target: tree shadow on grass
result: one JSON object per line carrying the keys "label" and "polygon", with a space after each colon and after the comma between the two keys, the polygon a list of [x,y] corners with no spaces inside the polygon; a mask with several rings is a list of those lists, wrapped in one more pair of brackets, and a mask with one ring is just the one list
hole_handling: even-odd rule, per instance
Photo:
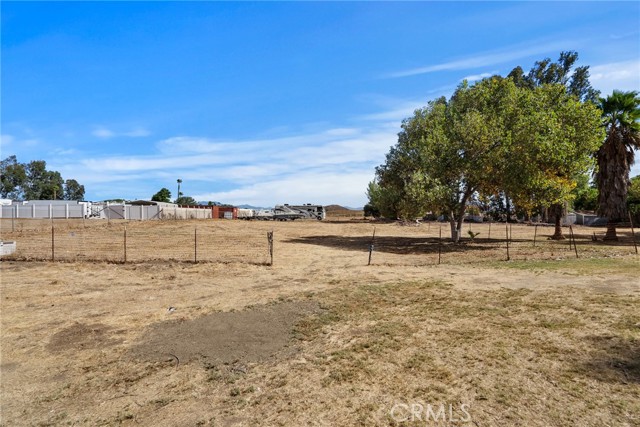
{"label": "tree shadow on grass", "polygon": [[[314,236],[289,239],[284,242],[298,243],[322,246],[337,249],[353,251],[368,251],[371,244],[375,245],[373,251],[398,254],[437,254],[440,250],[444,253],[494,250],[498,247],[507,245],[504,240],[492,239],[476,239],[472,242],[468,240],[455,244],[443,238],[440,244],[439,238],[421,237],[378,236],[372,241],[372,236],[344,236],[329,235],[325,236]],[[510,242],[525,242],[528,240],[513,240]]]}
{"label": "tree shadow on grass", "polygon": [[604,336],[592,336],[586,337],[594,350],[594,357],[582,367],[589,376],[598,380],[612,383],[631,384],[640,384],[640,342],[615,335],[606,335]]}

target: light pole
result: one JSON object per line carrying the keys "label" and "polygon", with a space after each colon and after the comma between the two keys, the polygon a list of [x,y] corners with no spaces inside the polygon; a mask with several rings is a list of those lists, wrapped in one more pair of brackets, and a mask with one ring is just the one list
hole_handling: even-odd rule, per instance
{"label": "light pole", "polygon": [[176,202],[180,197],[180,185],[182,182],[182,180],[181,179],[177,179],[178,189],[177,193]]}

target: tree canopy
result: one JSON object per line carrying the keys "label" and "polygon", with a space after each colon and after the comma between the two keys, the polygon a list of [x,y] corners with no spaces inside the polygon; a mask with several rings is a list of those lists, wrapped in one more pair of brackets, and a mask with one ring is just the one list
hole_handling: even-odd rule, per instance
{"label": "tree canopy", "polygon": [[28,163],[19,163],[15,155],[6,158],[0,162],[0,195],[4,198],[9,198],[19,200],[52,200],[56,199],[69,200],[83,200],[85,191],[84,186],[73,179],[64,180],[59,172],[48,170],[44,160],[35,160]]}
{"label": "tree canopy", "polygon": [[158,192],[153,195],[151,199],[153,201],[169,203],[171,202],[171,193],[169,189],[165,188],[161,188]]}
{"label": "tree canopy", "polygon": [[[539,206],[550,206],[571,199],[576,177],[586,172],[591,165],[591,156],[603,137],[597,105],[582,101],[562,84],[567,71],[562,67],[552,67],[547,63],[540,63],[538,69],[520,83],[516,77],[491,77],[472,85],[463,82],[449,100],[442,98],[430,102],[403,122],[397,144],[387,153],[386,162],[376,169],[376,179],[368,187],[369,202],[385,216],[412,218],[430,211],[445,215],[450,221],[453,241],[459,240],[463,216],[469,202],[475,198],[503,193],[528,212]],[[546,76],[559,82],[539,84]]]}

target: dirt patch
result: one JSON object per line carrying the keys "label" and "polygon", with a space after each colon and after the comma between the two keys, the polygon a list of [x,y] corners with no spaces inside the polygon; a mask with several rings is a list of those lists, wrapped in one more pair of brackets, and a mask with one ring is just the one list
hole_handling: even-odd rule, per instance
{"label": "dirt patch", "polygon": [[51,352],[60,352],[70,350],[78,351],[78,350],[112,346],[121,343],[122,339],[112,338],[112,328],[100,323],[92,324],[85,324],[76,322],[71,326],[60,331],[53,335],[49,343],[48,348]]}
{"label": "dirt patch", "polygon": [[239,361],[246,362],[258,362],[267,360],[282,352],[290,340],[293,328],[298,321],[304,317],[320,311],[319,305],[315,302],[284,302],[263,306],[255,307],[241,311],[213,313],[193,320],[174,320],[157,323],[151,326],[139,342],[131,348],[130,353],[134,358],[145,361],[162,361],[172,358],[178,363],[184,363],[195,360],[204,360],[210,362],[230,363]]}

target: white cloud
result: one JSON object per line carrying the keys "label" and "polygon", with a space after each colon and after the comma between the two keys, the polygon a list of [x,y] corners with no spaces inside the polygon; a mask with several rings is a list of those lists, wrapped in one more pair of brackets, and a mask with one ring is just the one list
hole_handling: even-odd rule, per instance
{"label": "white cloud", "polygon": [[329,172],[319,172],[297,173],[281,178],[264,181],[227,191],[196,194],[195,198],[199,200],[213,200],[236,204],[249,203],[260,206],[270,206],[283,203],[298,204],[307,203],[353,205],[363,206],[366,201],[365,191],[368,182],[373,179],[373,169],[365,171]]}
{"label": "white cloud", "polygon": [[[332,127],[309,133],[270,139],[222,140],[201,137],[179,136],[159,141],[155,146],[156,152],[150,155],[139,156],[113,156],[102,158],[87,158],[56,166],[64,176],[72,176],[88,188],[95,188],[95,193],[130,198],[148,197],[161,187],[171,186],[179,176],[182,180],[184,191],[199,200],[215,200],[231,203],[247,203],[270,206],[276,203],[342,203],[352,205],[364,205],[366,184],[373,178],[375,166],[384,161],[384,155],[397,140],[398,122],[393,126],[386,123],[367,123],[366,127]],[[219,192],[207,191],[213,186],[226,189]]]}
{"label": "white cloud", "polygon": [[115,133],[108,129],[104,127],[98,127],[92,131],[92,135],[97,137],[100,138],[106,139],[111,138],[115,136]]}
{"label": "white cloud", "polygon": [[[12,135],[6,134],[2,134],[0,137],[0,150],[6,150],[10,148],[14,153],[18,149],[28,147],[34,147],[39,144],[39,140],[35,138],[19,139]],[[3,158],[7,155],[2,154]]]}
{"label": "white cloud", "polygon": [[147,129],[139,127],[132,129],[131,131],[122,133],[123,136],[132,137],[145,137],[150,135],[151,133]]}
{"label": "white cloud", "polygon": [[492,72],[488,73],[484,73],[472,75],[467,76],[462,78],[461,81],[463,80],[467,80],[468,82],[472,82],[484,79],[485,78],[490,77],[498,73],[496,72]]}
{"label": "white cloud", "polygon": [[10,146],[14,142],[15,138],[11,135],[6,134],[2,134],[1,136],[0,134],[0,147],[1,149],[5,149]]}
{"label": "white cloud", "polygon": [[441,71],[465,70],[501,64],[532,56],[550,53],[556,53],[564,49],[568,46],[572,46],[576,44],[568,41],[556,41],[545,43],[540,43],[532,41],[525,45],[513,46],[499,51],[485,52],[474,55],[464,58],[422,67],[389,73],[386,78],[399,78]]}
{"label": "white cloud", "polygon": [[92,131],[92,135],[99,138],[104,139],[108,139],[116,137],[145,137],[151,134],[147,129],[140,127],[136,127],[129,131],[121,132],[116,132],[103,126],[98,126]]}
{"label": "white cloud", "polygon": [[612,93],[614,89],[623,91],[640,90],[640,60],[636,59],[633,60],[596,65],[589,68],[590,76],[590,81],[593,87],[601,91],[603,97]]}

